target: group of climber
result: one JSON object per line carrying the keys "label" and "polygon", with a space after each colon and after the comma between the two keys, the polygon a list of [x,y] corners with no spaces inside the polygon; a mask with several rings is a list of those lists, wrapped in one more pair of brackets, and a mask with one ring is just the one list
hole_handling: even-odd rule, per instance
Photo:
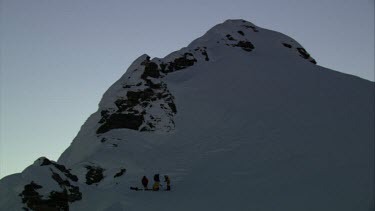
{"label": "group of climber", "polygon": [[[160,181],[159,174],[155,174],[154,177],[154,183],[151,190],[148,187],[148,182],[149,182],[147,177],[145,176],[143,176],[142,180],[142,184],[144,188],[144,190],[148,190],[159,191],[161,186]],[[165,175],[164,178],[165,179],[164,181],[166,184],[166,191],[170,191],[171,189],[170,182],[171,184],[170,179],[168,175]]]}

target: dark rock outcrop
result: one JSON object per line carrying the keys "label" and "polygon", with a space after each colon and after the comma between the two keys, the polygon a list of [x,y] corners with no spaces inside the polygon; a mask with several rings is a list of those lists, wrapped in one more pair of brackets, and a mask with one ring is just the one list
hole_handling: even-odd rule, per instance
{"label": "dark rock outcrop", "polygon": [[[55,180],[64,191],[63,190],[64,197],[66,197],[68,201],[68,202],[72,202],[83,199],[82,198],[82,194],[79,190],[79,188],[78,186],[70,185],[72,184],[68,181],[70,180],[63,180],[60,175],[56,173],[51,169],[52,173],[52,179]],[[58,193],[60,192],[56,192],[54,193]]]}
{"label": "dark rock outcrop", "polygon": [[282,43],[285,47],[289,48],[293,48],[291,47],[293,46],[287,43]]}
{"label": "dark rock outcrop", "polygon": [[65,166],[52,161],[44,157],[40,158],[38,158],[42,160],[40,166],[46,166],[50,165],[53,166],[57,169],[67,177],[73,181],[76,182],[78,181],[78,177],[75,175],[71,174],[71,173]]}
{"label": "dark rock outcrop", "polygon": [[99,134],[107,132],[110,130],[114,129],[125,128],[136,130],[140,129],[139,128],[142,124],[144,120],[143,115],[131,114],[114,113],[107,119],[106,120],[104,124],[100,126],[97,130],[97,134]]}
{"label": "dark rock outcrop", "polygon": [[[38,184],[33,181],[30,183],[24,186],[24,190],[19,195],[25,205],[24,210],[41,210],[39,211],[48,210],[69,210],[69,203],[77,201],[82,199],[82,194],[80,191],[78,186],[72,185],[72,183],[78,181],[77,176],[73,175],[62,165],[60,165],[45,158],[40,166],[46,166],[50,165],[51,179],[57,183],[61,189],[57,190],[53,190],[47,195],[43,195],[38,192],[38,190],[43,188],[43,186]],[[64,180],[61,175],[67,176]]]}
{"label": "dark rock outcrop", "polygon": [[231,41],[235,41],[235,40],[229,33],[228,35],[227,33],[226,38]]}
{"label": "dark rock outcrop", "polygon": [[314,64],[318,64],[317,63],[304,48],[297,48],[297,50],[302,58],[307,59]]}
{"label": "dark rock outcrop", "polygon": [[254,49],[254,45],[251,42],[247,41],[240,41],[236,44],[234,44],[231,46],[238,47],[239,47],[246,51],[250,52],[251,51]]}
{"label": "dark rock outcrop", "polygon": [[145,66],[144,71],[141,77],[142,79],[146,80],[148,76],[149,77],[154,78],[159,78],[160,76],[160,70],[157,64],[153,62],[145,62],[144,65]]}
{"label": "dark rock outcrop", "polygon": [[[139,82],[135,85],[127,85],[123,86],[126,96],[124,97],[119,97],[114,103],[118,109],[107,110],[107,109],[101,111],[100,125],[96,132],[98,135],[109,131],[113,129],[127,128],[128,129],[143,131],[154,131],[158,122],[156,119],[149,118],[148,110],[152,107],[158,106],[171,118],[177,111],[176,106],[173,100],[174,98],[168,89],[165,83],[160,80],[165,74],[171,72],[185,68],[194,64],[196,60],[191,53],[186,53],[181,56],[166,64],[162,63],[159,65],[151,61],[148,56],[141,64],[144,67],[144,71],[141,76],[141,82]],[[143,88],[134,88],[140,86],[144,84]],[[173,120],[169,122],[174,126]],[[204,50],[201,54],[207,54]]]}
{"label": "dark rock outcrop", "polygon": [[294,47],[290,44],[283,42],[282,41],[282,45],[287,48],[294,49],[297,51],[300,56],[301,57],[310,61],[311,63],[316,64],[317,64],[316,60],[311,57],[311,56],[305,49],[301,47],[293,48]]}
{"label": "dark rock outcrop", "polygon": [[103,173],[104,169],[100,167],[96,166],[92,166],[86,165],[88,166],[85,166],[88,171],[87,170],[86,177],[86,184],[89,185],[95,184],[98,183],[104,178]]}
{"label": "dark rock outcrop", "polygon": [[179,58],[174,59],[174,61],[168,63],[167,68],[161,70],[165,73],[168,73],[183,69],[187,68],[188,67],[193,66],[196,61],[197,63],[197,58],[196,60],[192,53],[184,53],[182,57],[177,57]]}

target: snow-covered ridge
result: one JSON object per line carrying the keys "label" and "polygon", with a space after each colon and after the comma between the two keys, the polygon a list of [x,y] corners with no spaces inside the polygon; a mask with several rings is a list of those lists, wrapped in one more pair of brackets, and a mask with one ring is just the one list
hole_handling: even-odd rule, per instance
{"label": "snow-covered ridge", "polygon": [[[104,96],[100,104],[101,119],[97,122],[101,124],[97,131],[98,134],[106,132],[112,129],[125,128],[142,131],[170,132],[176,127],[173,119],[178,110],[173,100],[173,96],[168,90],[167,86],[162,79],[167,74],[188,68],[195,65],[217,59],[211,52],[217,50],[217,48],[238,48],[246,52],[256,51],[253,42],[262,46],[264,44],[257,40],[263,40],[271,33],[273,36],[275,32],[262,29],[249,22],[242,20],[229,20],[214,27],[203,36],[195,40],[187,47],[172,53],[162,59],[158,58],[150,59],[149,55],[143,55],[137,59],[128,69],[125,75],[108,90]],[[316,64],[315,60],[308,54],[306,50],[294,41],[284,35],[277,34],[275,37],[279,36],[277,44],[293,51],[302,58]],[[267,46],[266,49],[271,51],[273,46]]]}

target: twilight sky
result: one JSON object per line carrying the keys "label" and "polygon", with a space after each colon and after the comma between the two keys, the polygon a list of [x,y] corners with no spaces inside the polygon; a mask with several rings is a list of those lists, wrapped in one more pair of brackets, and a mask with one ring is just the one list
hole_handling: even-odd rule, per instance
{"label": "twilight sky", "polygon": [[209,1],[199,0],[180,1],[174,0],[147,1],[143,0],[131,1],[125,0],[0,0],[0,112],[0,178],[21,171],[39,157],[44,156],[56,160],[73,139],[88,116],[95,111],[103,93],[123,74],[132,61],[145,52],[152,57],[162,57],[187,45],[215,25],[227,19],[245,19],[261,27],[281,32],[295,39],[305,47],[317,61],[319,65],[374,81],[374,0],[231,0],[213,0]]}

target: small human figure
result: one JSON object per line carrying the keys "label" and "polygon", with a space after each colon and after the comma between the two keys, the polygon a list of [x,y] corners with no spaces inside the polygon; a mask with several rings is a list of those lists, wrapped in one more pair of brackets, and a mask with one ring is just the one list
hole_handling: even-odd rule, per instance
{"label": "small human figure", "polygon": [[148,190],[148,180],[146,176],[143,176],[142,180],[142,184],[144,188],[144,190]]}
{"label": "small human figure", "polygon": [[171,190],[170,185],[170,179],[168,175],[166,175],[164,176],[165,180],[164,183],[165,181],[167,186],[166,190],[169,191]]}
{"label": "small human figure", "polygon": [[159,174],[155,174],[154,177],[154,181],[159,182],[160,182]]}
{"label": "small human figure", "polygon": [[153,191],[158,191],[160,188],[160,181],[159,174],[155,174],[154,177]]}

